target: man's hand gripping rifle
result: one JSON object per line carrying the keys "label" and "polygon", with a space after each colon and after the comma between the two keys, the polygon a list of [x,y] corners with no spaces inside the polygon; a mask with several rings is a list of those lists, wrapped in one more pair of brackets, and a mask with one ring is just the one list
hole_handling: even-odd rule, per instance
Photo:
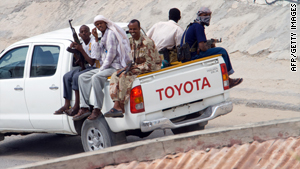
{"label": "man's hand gripping rifle", "polygon": [[222,42],[222,38],[218,39],[211,39],[206,41],[208,42],[206,42],[208,47],[211,48],[215,47],[215,43],[221,43]]}
{"label": "man's hand gripping rifle", "polygon": [[125,74],[129,71],[133,64],[133,63],[131,60],[129,63],[128,61],[126,68],[121,71],[117,74],[117,77],[119,77],[121,73],[125,71]]}
{"label": "man's hand gripping rifle", "polygon": [[[68,46],[67,51],[74,54],[74,57],[76,61],[75,60],[75,64],[78,64],[81,68],[81,70],[85,70],[85,61],[84,57],[81,53],[81,52],[73,48],[69,47]],[[81,44],[78,37],[76,32],[74,28],[73,28],[71,23],[72,21],[72,19],[70,19],[69,22],[70,28],[71,28],[74,41],[79,45],[81,45]]]}

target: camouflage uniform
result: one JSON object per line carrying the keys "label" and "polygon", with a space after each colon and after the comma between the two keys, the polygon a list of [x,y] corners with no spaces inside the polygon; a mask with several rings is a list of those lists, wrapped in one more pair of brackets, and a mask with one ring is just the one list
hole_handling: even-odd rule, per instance
{"label": "camouflage uniform", "polygon": [[162,60],[161,59],[156,48],[154,43],[151,39],[146,36],[141,34],[140,39],[136,41],[132,37],[130,38],[131,56],[133,57],[134,63],[129,71],[125,74],[125,71],[119,75],[119,77],[116,76],[119,72],[126,68],[121,69],[116,72],[112,74],[110,82],[110,95],[113,101],[120,101],[120,103],[124,104],[128,101],[133,82],[138,75],[160,69]]}

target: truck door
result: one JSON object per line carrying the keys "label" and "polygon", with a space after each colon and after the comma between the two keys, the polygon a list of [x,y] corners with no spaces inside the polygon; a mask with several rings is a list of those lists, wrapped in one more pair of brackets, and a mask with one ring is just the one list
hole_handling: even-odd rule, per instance
{"label": "truck door", "polygon": [[31,129],[33,128],[30,122],[29,118],[29,114],[26,106],[25,97],[25,86],[24,82],[26,73],[28,68],[25,68],[25,64],[29,49],[29,45],[25,45],[23,46],[19,46],[11,49],[6,52],[1,56],[0,61],[0,128],[5,129],[5,128],[10,129]]}
{"label": "truck door", "polygon": [[25,97],[28,109],[30,116],[30,120],[32,124],[35,129],[63,129],[63,115],[57,116],[53,115],[55,110],[61,107],[61,101],[62,97],[61,92],[61,83],[62,79],[60,72],[59,60],[63,60],[58,56],[61,56],[64,50],[63,45],[53,44],[34,44],[33,49],[31,60],[29,73],[29,77],[25,81]]}

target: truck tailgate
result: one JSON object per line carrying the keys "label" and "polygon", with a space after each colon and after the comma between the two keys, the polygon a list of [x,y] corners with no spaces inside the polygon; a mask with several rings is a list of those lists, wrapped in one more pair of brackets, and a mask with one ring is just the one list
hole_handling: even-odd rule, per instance
{"label": "truck tailgate", "polygon": [[222,75],[221,71],[220,64],[224,62],[221,56],[213,56],[206,59],[199,59],[166,68],[155,73],[150,73],[140,77],[138,77],[142,88],[145,106],[145,112],[153,112],[160,111],[164,109],[169,108],[187,103],[198,101],[212,96],[220,94],[224,92],[223,86]]}

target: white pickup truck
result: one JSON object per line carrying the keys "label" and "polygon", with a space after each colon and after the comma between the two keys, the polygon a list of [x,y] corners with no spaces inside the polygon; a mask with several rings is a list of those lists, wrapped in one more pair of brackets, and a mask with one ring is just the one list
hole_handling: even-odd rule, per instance
{"label": "white pickup truck", "polygon": [[[135,135],[141,137],[146,137],[153,131],[157,129],[172,129],[174,134],[203,129],[209,120],[231,112],[233,107],[231,102],[225,101],[229,96],[229,90],[228,76],[225,63],[221,56],[217,55],[184,63],[178,63],[172,66],[153,72],[140,75],[133,83],[130,99],[125,107],[126,111],[124,118],[105,118],[101,116],[96,120],[92,121],[85,119],[75,122],[69,117],[65,115],[58,116],[53,115],[54,111],[64,104],[63,95],[63,75],[74,68],[72,54],[66,51],[72,39],[71,29],[64,29],[40,35],[20,41],[6,48],[0,55],[0,140],[9,135],[33,133],[58,133],[76,135],[81,135],[82,144],[85,151],[91,151],[101,149],[126,142],[126,135]],[[102,112],[106,112],[114,105],[109,95],[109,81],[104,89],[105,95]],[[122,27],[126,30],[126,23],[118,23]],[[95,26],[88,25],[91,29]],[[78,33],[79,27],[75,27]]]}

